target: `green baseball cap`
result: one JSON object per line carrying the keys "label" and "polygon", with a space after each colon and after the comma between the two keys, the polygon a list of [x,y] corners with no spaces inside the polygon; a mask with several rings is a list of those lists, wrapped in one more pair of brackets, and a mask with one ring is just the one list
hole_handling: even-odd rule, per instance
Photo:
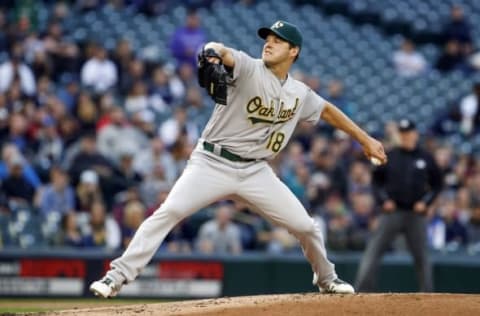
{"label": "green baseball cap", "polygon": [[269,34],[272,33],[285,40],[296,46],[301,48],[303,39],[300,31],[297,26],[288,22],[282,20],[277,20],[270,28],[264,27],[258,29],[257,33],[262,39],[266,39]]}

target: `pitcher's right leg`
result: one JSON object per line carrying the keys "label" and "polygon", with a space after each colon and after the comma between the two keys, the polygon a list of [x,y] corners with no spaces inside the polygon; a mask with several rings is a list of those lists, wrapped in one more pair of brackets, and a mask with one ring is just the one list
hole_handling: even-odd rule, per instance
{"label": "pitcher's right leg", "polygon": [[142,223],[122,256],[111,262],[111,268],[103,279],[92,283],[90,290],[99,296],[106,297],[115,296],[122,284],[132,282],[151,259],[168,233],[179,221],[200,209],[231,193],[234,183],[232,173],[225,170],[226,166],[217,166],[200,155],[194,154],[180,178],[176,182],[164,203],[148,218]]}
{"label": "pitcher's right leg", "polygon": [[331,293],[354,293],[353,287],[347,283],[339,279],[335,271],[334,266],[328,259],[322,234],[318,224],[310,217],[302,204],[289,189],[274,173],[268,165],[264,164],[262,168],[256,172],[250,177],[241,183],[238,194],[243,199],[253,205],[255,210],[272,222],[280,226],[285,228],[298,239],[300,243],[305,256],[310,263],[314,274],[314,284],[318,285],[323,291]]}

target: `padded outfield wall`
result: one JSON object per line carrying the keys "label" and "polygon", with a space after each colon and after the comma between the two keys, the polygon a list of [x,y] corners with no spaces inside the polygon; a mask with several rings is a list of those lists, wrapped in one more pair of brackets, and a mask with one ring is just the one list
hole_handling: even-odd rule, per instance
{"label": "padded outfield wall", "polygon": [[[255,253],[238,256],[183,256],[159,254],[150,263],[135,282],[124,287],[121,293],[123,297],[188,298],[199,298],[262,294],[312,292],[317,290],[311,284],[312,275],[310,267],[301,254],[285,255],[268,255]],[[110,261],[119,254],[81,250],[10,250],[2,249],[0,253],[0,297],[50,296],[55,297],[75,297],[92,296],[88,291],[88,284],[101,276],[106,270]],[[435,290],[439,292],[468,293],[480,293],[480,255],[454,254],[433,254]],[[379,292],[417,292],[416,279],[411,258],[405,254],[389,254],[383,259],[379,279]],[[338,274],[345,280],[353,282],[361,255],[360,253],[331,253],[330,258],[335,263]]]}

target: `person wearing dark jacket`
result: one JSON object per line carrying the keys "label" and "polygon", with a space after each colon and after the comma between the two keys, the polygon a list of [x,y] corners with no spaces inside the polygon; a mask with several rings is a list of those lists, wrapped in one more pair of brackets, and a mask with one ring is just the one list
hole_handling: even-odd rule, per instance
{"label": "person wearing dark jacket", "polygon": [[389,152],[389,163],[374,170],[373,180],[376,197],[381,206],[383,211],[379,219],[378,227],[368,244],[362,259],[357,276],[356,285],[359,292],[365,292],[374,291],[379,263],[385,251],[390,247],[396,236],[400,233],[405,235],[408,247],[414,259],[420,292],[429,292],[433,290],[432,272],[427,252],[427,232],[425,215],[429,206],[441,190],[442,186],[442,175],[440,170],[433,158],[430,154],[418,146],[419,135],[413,121],[403,119],[399,123],[400,144]]}

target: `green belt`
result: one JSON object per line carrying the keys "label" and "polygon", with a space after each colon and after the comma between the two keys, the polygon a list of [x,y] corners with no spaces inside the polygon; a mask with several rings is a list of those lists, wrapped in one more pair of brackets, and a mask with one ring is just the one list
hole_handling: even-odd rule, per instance
{"label": "green belt", "polygon": [[[258,159],[243,158],[221,147],[220,156],[234,162],[250,162],[255,161]],[[203,141],[203,146],[204,150],[214,153],[214,144],[210,143],[206,141]]]}

